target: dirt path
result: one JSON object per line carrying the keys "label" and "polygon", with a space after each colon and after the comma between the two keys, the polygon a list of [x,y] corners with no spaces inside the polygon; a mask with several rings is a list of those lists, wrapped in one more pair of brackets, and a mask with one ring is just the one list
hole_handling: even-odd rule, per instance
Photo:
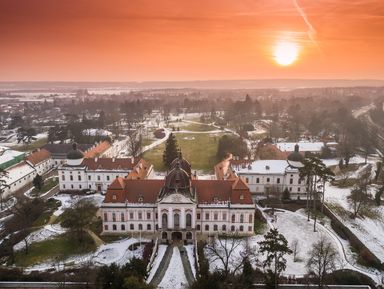
{"label": "dirt path", "polygon": [[94,233],[94,232],[89,229],[86,230],[87,232],[91,237],[94,241],[96,246],[98,247],[105,244],[105,242]]}

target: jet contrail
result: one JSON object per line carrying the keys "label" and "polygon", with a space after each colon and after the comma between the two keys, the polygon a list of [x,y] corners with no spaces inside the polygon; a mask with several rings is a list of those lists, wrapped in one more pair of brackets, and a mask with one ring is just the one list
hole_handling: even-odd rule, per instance
{"label": "jet contrail", "polygon": [[293,0],[294,5],[296,8],[301,17],[302,17],[308,28],[308,32],[307,33],[310,40],[317,46],[319,46],[318,45],[315,38],[316,34],[316,31],[308,19],[308,18],[304,11],[300,6],[297,1],[298,0]]}

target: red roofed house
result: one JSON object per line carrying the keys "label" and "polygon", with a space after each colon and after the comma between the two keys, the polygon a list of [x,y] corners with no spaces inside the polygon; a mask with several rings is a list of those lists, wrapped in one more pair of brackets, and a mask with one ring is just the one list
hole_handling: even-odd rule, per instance
{"label": "red roofed house", "polygon": [[73,191],[92,190],[100,192],[106,192],[110,183],[115,179],[119,177],[127,178],[131,173],[134,174],[136,179],[144,179],[150,177],[153,173],[153,166],[145,161],[133,158],[85,158],[84,154],[79,150],[77,148],[75,143],[72,150],[67,155],[67,160],[65,164],[60,165],[58,169],[59,185],[61,191]]}
{"label": "red roofed house", "polygon": [[145,233],[157,235],[162,242],[173,240],[182,240],[188,242],[193,242],[197,236],[203,236],[228,233],[237,233],[243,235],[253,235],[255,206],[252,200],[250,191],[246,183],[240,178],[221,180],[198,180],[191,172],[191,167],[185,159],[177,159],[173,164],[172,168],[164,179],[142,179],[116,178],[108,188],[104,201],[101,207],[101,213],[103,220],[103,233]]}

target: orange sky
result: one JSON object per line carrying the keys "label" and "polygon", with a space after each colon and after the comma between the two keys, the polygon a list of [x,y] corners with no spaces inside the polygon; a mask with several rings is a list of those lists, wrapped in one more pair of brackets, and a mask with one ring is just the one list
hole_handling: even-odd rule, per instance
{"label": "orange sky", "polygon": [[[312,28],[313,42],[310,38],[309,28],[292,0],[91,0],[0,0],[0,81],[36,80],[91,81],[197,80],[218,79],[295,78],[384,78],[384,0],[297,0]],[[277,66],[272,57],[274,44],[281,38],[294,40],[301,48],[299,59],[294,65],[286,67]]]}

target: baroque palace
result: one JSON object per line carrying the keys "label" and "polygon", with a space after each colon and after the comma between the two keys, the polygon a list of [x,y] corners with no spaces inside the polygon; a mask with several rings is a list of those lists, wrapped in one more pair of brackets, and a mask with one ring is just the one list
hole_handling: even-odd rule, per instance
{"label": "baroque palace", "polygon": [[255,205],[252,200],[250,191],[246,183],[240,178],[224,180],[201,180],[195,175],[191,173],[191,165],[185,159],[179,158],[174,160],[170,169],[164,179],[133,179],[125,177],[118,177],[110,184],[101,208],[101,213],[103,221],[103,233],[149,233],[156,234],[163,243],[172,240],[182,240],[186,242],[192,242],[197,238],[216,234],[235,233],[241,235],[252,235],[254,230],[254,223]]}

